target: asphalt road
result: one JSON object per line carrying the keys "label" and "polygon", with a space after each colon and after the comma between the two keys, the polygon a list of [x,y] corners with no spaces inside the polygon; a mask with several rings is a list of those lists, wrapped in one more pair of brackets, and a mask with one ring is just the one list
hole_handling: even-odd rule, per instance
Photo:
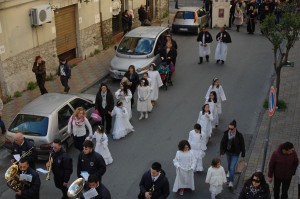
{"label": "asphalt road", "polygon": [[[262,106],[263,101],[266,97],[273,69],[271,64],[273,59],[271,45],[261,34],[251,35],[246,34],[245,27],[241,27],[241,32],[229,31],[234,42],[229,45],[228,58],[224,65],[217,65],[213,59],[216,42],[211,45],[212,54],[209,62],[198,66],[198,45],[196,41],[196,36],[180,34],[173,37],[179,45],[176,72],[173,79],[174,86],[165,91],[161,88],[159,101],[147,120],[138,121],[139,115],[134,105],[132,123],[136,131],[121,140],[113,141],[109,135],[109,147],[114,160],[113,164],[108,166],[102,181],[111,192],[113,199],[132,199],[137,197],[139,190],[138,184],[143,173],[150,168],[151,163],[155,161],[160,162],[167,174],[170,184],[171,191],[175,178],[175,169],[172,162],[177,149],[177,145],[180,140],[188,138],[188,132],[192,130],[204,101],[204,97],[212,79],[218,76],[228,99],[223,105],[223,111],[218,129],[214,130],[212,138],[208,145],[208,149],[204,161],[205,171],[209,167],[212,157],[219,157],[219,145],[222,133],[227,128],[227,124],[233,119],[237,120],[238,130],[243,133],[248,147],[255,132]],[[169,199],[175,198],[206,199],[210,197],[208,186],[204,183],[206,172],[195,173],[195,184],[196,190],[193,192],[187,191],[182,198],[176,193],[171,192]],[[45,181],[45,176],[41,174],[42,185],[41,190],[41,199],[60,198],[60,191],[55,188],[53,181]],[[4,178],[0,178],[0,193],[1,199],[11,199],[15,197],[13,191],[7,188]],[[74,170],[72,177],[72,182],[75,178],[78,152],[72,148],[68,151],[73,158]],[[1,159],[0,172],[2,176],[9,165],[9,158]],[[117,89],[119,82],[107,78],[106,82],[114,93]],[[230,192],[224,187],[223,198],[235,198],[234,194]],[[89,93],[97,94],[98,84],[85,91]],[[210,30],[214,38],[218,30]],[[227,163],[224,158],[222,164],[226,170]],[[44,162],[39,162],[38,166],[45,168]]]}

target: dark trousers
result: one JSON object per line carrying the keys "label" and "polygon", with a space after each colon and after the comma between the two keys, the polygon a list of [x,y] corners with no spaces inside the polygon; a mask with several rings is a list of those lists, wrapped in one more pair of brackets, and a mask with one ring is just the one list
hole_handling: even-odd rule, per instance
{"label": "dark trousers", "polygon": [[298,182],[298,199],[300,199],[300,184]]}
{"label": "dark trousers", "polygon": [[130,86],[130,90],[132,94],[131,103],[131,108],[134,103],[134,95],[136,88],[136,86],[132,86],[131,88]]}
{"label": "dark trousers", "polygon": [[230,29],[232,25],[235,18],[234,19],[234,14],[231,14],[230,12],[229,21],[229,27]]}
{"label": "dark trousers", "polygon": [[83,144],[86,138],[86,136],[83,136],[79,137],[73,136],[74,147],[80,151],[84,150],[83,149]]}
{"label": "dark trousers", "polygon": [[45,87],[45,79],[41,76],[36,76],[37,83],[39,87],[40,91],[42,95],[46,93],[48,93],[48,92]]}
{"label": "dark trousers", "polygon": [[[273,187],[274,195],[274,199],[288,199],[288,190],[290,186],[291,180],[291,179],[286,180],[282,180],[275,177],[274,178],[274,189]],[[281,197],[279,197],[280,195],[280,186],[281,188]],[[282,184],[282,188],[281,186]]]}
{"label": "dark trousers", "polygon": [[68,82],[69,78],[65,76],[60,76],[60,79],[61,83],[64,87],[64,92],[68,93],[67,92],[71,89],[70,88],[68,84]]}
{"label": "dark trousers", "polygon": [[104,126],[105,124],[106,133],[110,133],[111,129],[112,118],[110,114],[106,113],[108,114],[101,114],[102,119],[101,124],[102,125]]}
{"label": "dark trousers", "polygon": [[63,195],[62,199],[68,199],[67,193],[68,189],[67,186],[63,186],[63,182],[64,183],[61,177],[54,175],[54,182],[56,187],[61,190]]}

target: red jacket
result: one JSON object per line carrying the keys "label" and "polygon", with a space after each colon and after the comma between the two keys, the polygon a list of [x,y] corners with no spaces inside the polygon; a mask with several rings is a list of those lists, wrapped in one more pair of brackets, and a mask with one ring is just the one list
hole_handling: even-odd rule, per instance
{"label": "red jacket", "polygon": [[289,155],[283,154],[282,149],[282,145],[280,145],[276,151],[274,151],[270,160],[269,165],[268,177],[272,178],[274,175],[274,177],[282,180],[286,180],[291,179],[293,175],[295,175],[296,170],[298,165],[298,159],[297,154],[294,150],[291,155],[290,153]]}

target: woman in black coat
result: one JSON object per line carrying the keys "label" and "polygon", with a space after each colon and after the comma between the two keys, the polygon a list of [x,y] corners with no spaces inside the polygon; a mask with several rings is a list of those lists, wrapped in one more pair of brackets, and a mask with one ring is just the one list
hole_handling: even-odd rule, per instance
{"label": "woman in black coat", "polygon": [[105,121],[106,123],[106,134],[109,134],[111,129],[111,124],[112,118],[110,114],[112,111],[114,107],[114,100],[113,96],[111,92],[108,88],[106,84],[102,83],[98,92],[96,96],[95,105],[95,109],[97,109],[100,114],[100,115],[102,118],[101,125],[105,126],[104,125]]}
{"label": "woman in black coat", "polygon": [[134,103],[134,94],[138,84],[139,84],[139,75],[136,73],[134,65],[130,65],[127,72],[124,75],[124,77],[126,77],[128,81],[127,80],[127,85],[128,85],[132,94],[131,103],[131,107]]}
{"label": "woman in black coat", "polygon": [[269,191],[269,186],[266,182],[264,176],[262,172],[255,172],[252,176],[251,178],[246,181],[242,190],[240,194],[239,199],[271,199],[270,190]]}

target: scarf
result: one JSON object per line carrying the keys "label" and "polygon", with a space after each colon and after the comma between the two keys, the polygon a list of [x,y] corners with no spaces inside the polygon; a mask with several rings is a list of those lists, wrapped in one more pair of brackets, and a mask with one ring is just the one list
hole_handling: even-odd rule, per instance
{"label": "scarf", "polygon": [[104,110],[107,105],[106,99],[107,93],[108,92],[103,93],[101,90],[102,102],[102,107]]}
{"label": "scarf", "polygon": [[85,117],[80,118],[74,117],[74,121],[76,126],[81,126],[85,124]]}
{"label": "scarf", "polygon": [[234,135],[232,132],[228,131],[228,139],[230,140],[234,138],[235,138],[236,132]]}
{"label": "scarf", "polygon": [[254,197],[260,190],[259,186],[258,188],[254,187],[251,183],[250,187],[250,191],[253,195]]}

